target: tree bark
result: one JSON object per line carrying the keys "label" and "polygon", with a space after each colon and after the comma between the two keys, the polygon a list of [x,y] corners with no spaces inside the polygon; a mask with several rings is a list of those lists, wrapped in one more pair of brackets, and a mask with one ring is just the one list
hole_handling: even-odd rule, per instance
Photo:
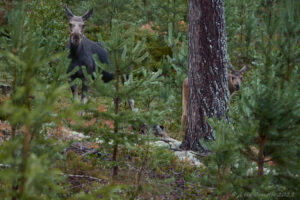
{"label": "tree bark", "polygon": [[184,139],[181,145],[181,149],[190,149],[196,151],[206,152],[207,151],[200,142],[199,139],[209,140],[214,139],[211,128],[207,122],[206,119],[214,116],[220,119],[225,116],[227,109],[226,103],[229,97],[227,64],[227,51],[225,25],[224,14],[224,4],[223,0],[188,0],[188,77],[189,83],[187,113],[187,127]]}

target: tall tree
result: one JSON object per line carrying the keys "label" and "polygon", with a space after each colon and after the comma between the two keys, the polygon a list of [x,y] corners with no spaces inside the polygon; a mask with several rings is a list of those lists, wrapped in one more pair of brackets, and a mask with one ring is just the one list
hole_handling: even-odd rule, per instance
{"label": "tall tree", "polygon": [[189,90],[187,114],[187,127],[184,139],[180,148],[194,150],[203,152],[207,151],[200,142],[200,139],[208,140],[213,138],[212,130],[205,118],[216,116],[219,120],[224,116],[227,109],[226,104],[229,96],[227,76],[227,70],[226,66],[227,62],[226,56],[227,52],[224,12],[224,4],[223,0],[188,0],[188,78]]}

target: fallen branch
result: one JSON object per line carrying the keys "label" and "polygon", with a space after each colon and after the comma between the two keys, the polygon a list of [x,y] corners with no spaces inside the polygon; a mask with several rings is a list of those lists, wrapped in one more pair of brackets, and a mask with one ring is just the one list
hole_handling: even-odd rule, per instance
{"label": "fallen branch", "polygon": [[74,178],[80,178],[93,180],[99,182],[103,182],[103,180],[98,178],[86,175],[77,175],[71,174],[61,173],[60,175],[69,177]]}
{"label": "fallen branch", "polygon": [[182,151],[182,149],[170,148],[170,150],[175,151]]}
{"label": "fallen branch", "polygon": [[96,154],[100,156],[101,156],[101,153],[97,151],[99,150],[95,148],[96,149],[92,149],[81,155],[84,156],[91,154]]}
{"label": "fallen branch", "polygon": [[162,141],[166,143],[170,143],[174,141],[168,140],[170,139],[159,138],[159,141]]}
{"label": "fallen branch", "polygon": [[[65,176],[73,178],[81,178],[93,180],[99,182],[103,182],[103,180],[98,178],[86,175],[77,175],[71,174],[61,173],[58,175]],[[0,168],[4,169],[11,168],[11,165],[1,164],[0,163]]]}

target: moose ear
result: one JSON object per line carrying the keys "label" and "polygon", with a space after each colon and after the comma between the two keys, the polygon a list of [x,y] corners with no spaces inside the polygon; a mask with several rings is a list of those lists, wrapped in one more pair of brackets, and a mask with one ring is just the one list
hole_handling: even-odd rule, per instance
{"label": "moose ear", "polygon": [[240,73],[244,73],[247,69],[247,66],[244,66],[240,71]]}
{"label": "moose ear", "polygon": [[70,19],[74,16],[70,9],[66,6],[68,5],[65,5],[65,11],[68,19]]}
{"label": "moose ear", "polygon": [[230,71],[234,72],[235,70],[234,71],[233,67],[231,63],[228,63],[228,68],[229,66]]}
{"label": "moose ear", "polygon": [[82,18],[85,22],[87,20],[92,16],[93,12],[93,8],[91,9],[82,16]]}

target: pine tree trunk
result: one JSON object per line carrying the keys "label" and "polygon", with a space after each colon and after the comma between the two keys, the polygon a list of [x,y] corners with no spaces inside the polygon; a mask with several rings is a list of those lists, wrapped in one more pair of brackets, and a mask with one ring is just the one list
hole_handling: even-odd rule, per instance
{"label": "pine tree trunk", "polygon": [[[113,171],[112,176],[114,180],[118,174],[118,166],[117,162],[118,146],[118,141],[115,141],[114,147],[113,150],[113,155],[112,160],[114,163]],[[117,93],[119,92],[120,72],[119,66],[120,65],[116,64],[116,78],[115,89]],[[115,107],[115,115],[118,115],[119,113],[119,105],[120,101],[119,97],[115,97],[114,101]],[[114,134],[117,135],[118,135],[119,125],[119,123],[116,119],[114,122]],[[115,55],[114,60],[115,58],[115,63],[117,63],[116,52],[113,54]]]}
{"label": "pine tree trunk", "polygon": [[143,0],[144,11],[146,15],[146,21],[147,23],[153,20],[152,17],[151,4],[151,0]]}
{"label": "pine tree trunk", "polygon": [[173,0],[173,11],[172,26],[172,30],[174,34],[175,32],[176,18],[176,0]]}
{"label": "pine tree trunk", "polygon": [[226,104],[229,96],[226,63],[227,65],[227,60],[226,56],[227,52],[224,12],[224,4],[223,0],[188,0],[188,78],[189,82],[187,114],[187,127],[184,139],[180,148],[205,152],[206,150],[199,141],[199,139],[203,139],[208,140],[213,138],[212,132],[211,128],[206,121],[207,118],[215,116],[219,119],[225,116],[225,113],[227,109]]}

